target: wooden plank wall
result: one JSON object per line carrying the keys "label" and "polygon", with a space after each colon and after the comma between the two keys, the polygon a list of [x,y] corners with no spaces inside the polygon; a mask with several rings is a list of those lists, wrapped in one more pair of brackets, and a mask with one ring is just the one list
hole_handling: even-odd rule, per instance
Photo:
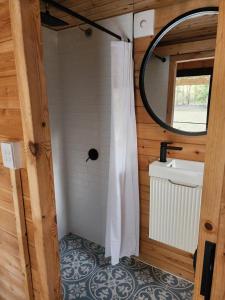
{"label": "wooden plank wall", "polygon": [[[13,189],[9,169],[4,168],[2,162],[1,153],[0,155],[0,299],[26,299],[25,276],[22,266],[22,262],[20,258],[20,252],[18,230],[16,220],[16,207],[14,207],[13,196]],[[0,140],[22,140],[22,132],[21,119],[17,89],[17,81],[16,77],[14,57],[9,14],[8,1],[1,1],[0,6]]]}
{"label": "wooden plank wall", "polygon": [[26,299],[25,284],[25,277],[22,271],[22,266],[20,257],[19,244],[17,232],[16,222],[16,218],[13,201],[13,194],[10,177],[10,173],[8,169],[4,168],[2,164],[2,160],[0,157],[0,299]]}
{"label": "wooden plank wall", "polygon": [[[0,153],[0,299],[5,300],[36,299],[44,299],[41,289],[41,275],[43,270],[37,265],[37,256],[34,237],[38,220],[34,224],[32,216],[30,194],[28,180],[27,169],[23,169],[17,172],[11,171],[3,167],[1,155]],[[24,141],[21,112],[18,89],[18,81],[15,62],[15,52],[10,15],[9,0],[1,0],[0,3],[0,142],[7,141]],[[52,283],[55,295],[52,299],[59,299],[59,278],[55,279],[53,274],[57,274],[58,268],[52,269]],[[49,241],[58,244],[56,228],[53,225],[49,231]],[[27,281],[30,281],[29,292],[27,292]],[[24,251],[25,261],[21,256],[23,250]],[[16,194],[16,189],[19,189],[20,194]],[[54,253],[50,253],[54,260],[55,258]],[[18,218],[22,218],[22,223],[20,223]],[[39,9],[37,4],[35,9]],[[19,205],[14,207],[14,203]]]}
{"label": "wooden plank wall", "polygon": [[[192,255],[188,253],[149,239],[148,235],[149,229],[149,177],[148,173],[149,163],[159,158],[160,142],[166,140],[173,141],[175,146],[182,146],[184,150],[177,152],[170,151],[168,156],[170,157],[191,160],[204,161],[205,153],[206,136],[192,137],[184,136],[171,133],[161,127],[153,121],[144,108],[141,100],[139,88],[139,71],[143,56],[147,48],[153,37],[135,39],[134,45],[135,65],[135,82],[136,104],[136,111],[138,138],[139,170],[139,178],[141,213],[141,222],[140,259],[161,268],[193,281]],[[174,18],[187,11],[204,6],[218,6],[218,0],[191,0],[187,2],[174,1],[176,4],[156,9],[155,22],[155,31],[156,33],[165,25]]]}
{"label": "wooden plank wall", "polygon": [[29,249],[35,298],[40,299],[52,299],[56,300],[61,298],[60,285],[59,245],[58,241],[53,175],[51,146],[50,129],[48,111],[48,103],[44,72],[43,57],[43,52],[41,46],[41,37],[40,14],[39,0],[8,0],[9,2],[11,27],[13,40],[18,92],[22,120],[23,138],[26,162],[26,169],[21,175],[26,221],[28,236]]}

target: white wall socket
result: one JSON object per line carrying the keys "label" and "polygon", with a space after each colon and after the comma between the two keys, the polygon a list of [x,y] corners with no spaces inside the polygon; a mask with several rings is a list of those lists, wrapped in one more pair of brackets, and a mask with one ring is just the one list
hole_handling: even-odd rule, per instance
{"label": "white wall socket", "polygon": [[4,167],[11,169],[18,169],[23,168],[25,167],[25,163],[22,144],[21,142],[7,142],[5,143],[1,143],[1,148],[3,163]]}
{"label": "white wall socket", "polygon": [[155,11],[153,10],[149,10],[145,11],[134,14],[134,38],[144,37],[146,36],[150,36],[154,35],[154,31],[155,15]]}

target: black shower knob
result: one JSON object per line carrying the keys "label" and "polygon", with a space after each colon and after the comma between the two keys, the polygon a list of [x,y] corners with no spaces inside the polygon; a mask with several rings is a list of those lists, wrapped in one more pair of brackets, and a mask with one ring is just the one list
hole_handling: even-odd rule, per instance
{"label": "black shower knob", "polygon": [[86,161],[86,163],[89,159],[93,160],[97,160],[99,156],[99,154],[97,150],[93,148],[89,150],[88,153],[88,157]]}

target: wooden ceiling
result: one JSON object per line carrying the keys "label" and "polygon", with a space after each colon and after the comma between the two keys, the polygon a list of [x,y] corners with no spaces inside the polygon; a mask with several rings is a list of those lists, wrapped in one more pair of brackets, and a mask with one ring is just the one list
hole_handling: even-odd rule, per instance
{"label": "wooden ceiling", "polygon": [[[186,2],[190,0],[55,0],[59,3],[92,20],[95,21],[119,15],[125,14],[130,12],[134,12],[166,6],[173,4],[176,2]],[[70,24],[67,26],[55,27],[51,27],[52,29],[57,30],[61,30],[70,27],[76,26],[82,24],[81,21],[70,16],[61,11],[58,10],[53,7],[49,7],[49,10],[52,15],[65,21]],[[41,4],[41,11],[45,11],[45,7],[44,3],[40,0]]]}
{"label": "wooden ceiling", "polygon": [[161,46],[180,43],[195,41],[203,40],[208,39],[212,39],[216,37],[217,29],[218,18],[218,14],[214,14],[212,15],[208,15],[192,18],[181,23],[179,25],[175,27],[169,32],[164,36],[159,45]]}

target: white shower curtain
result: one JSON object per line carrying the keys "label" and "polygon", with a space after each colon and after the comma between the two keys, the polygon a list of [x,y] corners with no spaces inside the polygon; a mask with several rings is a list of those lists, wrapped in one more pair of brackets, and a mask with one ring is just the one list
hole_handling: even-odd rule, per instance
{"label": "white shower curtain", "polygon": [[117,264],[120,257],[135,255],[139,255],[139,200],[138,177],[137,142],[134,96],[133,75],[132,43],[122,42],[111,42],[111,131],[110,154],[109,180],[107,206],[106,235],[106,256],[111,256],[111,260],[112,264]]}

